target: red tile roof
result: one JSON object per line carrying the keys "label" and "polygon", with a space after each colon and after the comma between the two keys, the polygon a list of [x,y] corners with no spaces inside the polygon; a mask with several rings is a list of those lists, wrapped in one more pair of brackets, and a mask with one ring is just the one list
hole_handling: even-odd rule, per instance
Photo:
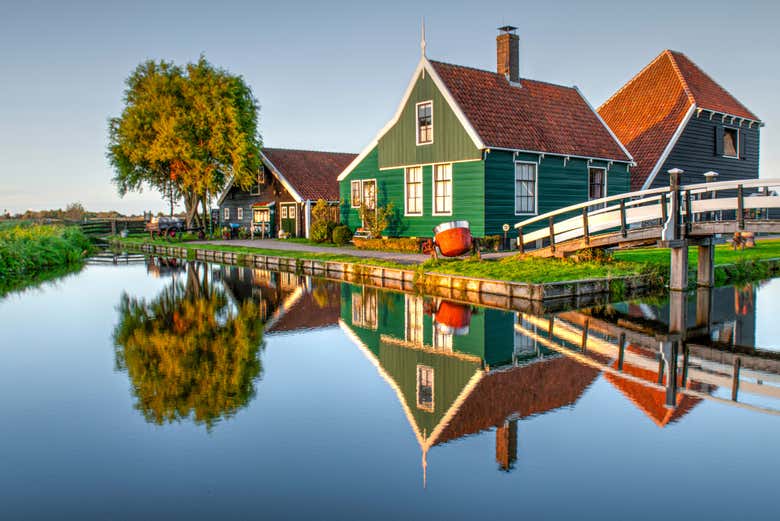
{"label": "red tile roof", "polygon": [[355,159],[356,154],[287,149],[264,148],[263,153],[273,165],[301,196],[305,200],[313,200],[324,199],[328,201],[339,201],[338,175]]}
{"label": "red tile roof", "polygon": [[631,181],[632,191],[641,189],[683,120],[687,112],[694,103],[700,108],[755,120],[759,119],[699,68],[682,53],[665,50],[600,107],[598,112],[633,156],[637,164],[632,170]]}
{"label": "red tile roof", "polygon": [[566,357],[558,357],[507,370],[493,371],[481,380],[463,403],[435,441],[436,445],[500,425],[510,416],[521,418],[542,414],[556,409],[574,404],[598,375],[599,371]]}
{"label": "red tile roof", "polygon": [[520,87],[513,85],[502,75],[493,72],[439,62],[431,61],[433,67],[483,142],[488,147],[515,149],[626,161],[630,160],[591,107],[577,89],[528,79],[520,79]]}

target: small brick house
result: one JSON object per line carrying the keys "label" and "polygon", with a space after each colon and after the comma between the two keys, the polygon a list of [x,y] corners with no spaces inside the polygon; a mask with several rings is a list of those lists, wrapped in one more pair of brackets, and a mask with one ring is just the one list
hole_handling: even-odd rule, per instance
{"label": "small brick house", "polygon": [[292,237],[309,237],[311,225],[311,208],[321,198],[333,206],[334,219],[338,218],[339,194],[337,176],[354,158],[356,154],[270,148],[264,148],[261,152],[262,164],[255,184],[248,191],[234,185],[232,178],[218,200],[220,226],[237,225],[248,231],[253,230],[255,237],[262,236],[276,238],[282,232]]}

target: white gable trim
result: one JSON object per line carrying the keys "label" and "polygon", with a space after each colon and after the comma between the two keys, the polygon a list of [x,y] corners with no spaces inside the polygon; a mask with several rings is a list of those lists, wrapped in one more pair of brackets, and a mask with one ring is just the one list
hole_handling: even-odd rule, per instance
{"label": "white gable trim", "polygon": [[394,115],[391,119],[378,133],[375,137],[346,168],[338,177],[338,181],[345,179],[366,157],[378,144],[379,140],[398,122],[418,80],[423,71],[427,72],[442,95],[477,148],[481,150],[486,148],[484,144],[474,128],[452,96],[444,83],[438,75],[429,60],[424,55],[420,60],[407,87]]}
{"label": "white gable trim", "polygon": [[[296,202],[303,202],[303,198],[293,187],[289,182],[273,164],[261,150],[260,155],[262,163],[271,170],[272,173],[292,196]],[[231,176],[230,180],[221,194],[217,202],[217,206],[221,206],[228,193],[234,184],[234,176]]]}
{"label": "white gable trim", "polygon": [[623,152],[630,160],[632,165],[636,164],[633,157],[620,140],[614,133],[610,127],[606,123],[600,115],[594,108],[588,100],[583,94],[575,84],[574,88],[581,98],[587,105],[591,111],[598,119],[602,125],[609,133],[612,138],[619,146]]}
{"label": "white gable trim", "polygon": [[652,185],[662,166],[665,162],[679,139],[685,128],[695,112],[697,107],[695,103],[692,103],[681,122],[656,163],[641,188],[641,190],[647,190]]}

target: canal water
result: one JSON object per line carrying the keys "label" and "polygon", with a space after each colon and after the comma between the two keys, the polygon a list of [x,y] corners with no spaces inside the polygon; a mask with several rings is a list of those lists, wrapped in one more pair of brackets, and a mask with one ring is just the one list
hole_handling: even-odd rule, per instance
{"label": "canal water", "polygon": [[677,302],[663,297],[542,314],[482,308],[450,301],[249,268],[152,258],[125,265],[89,265],[75,275],[0,299],[0,513],[3,519],[58,518],[364,518],[453,519],[501,516],[552,519],[778,519],[776,490],[780,461],[780,280],[694,293]]}

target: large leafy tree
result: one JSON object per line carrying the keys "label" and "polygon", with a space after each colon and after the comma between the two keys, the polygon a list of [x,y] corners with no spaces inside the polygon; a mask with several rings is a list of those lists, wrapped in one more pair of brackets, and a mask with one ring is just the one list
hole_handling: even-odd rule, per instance
{"label": "large leafy tree", "polygon": [[159,295],[150,301],[123,296],[119,306],[119,322],[114,332],[116,367],[128,373],[138,409],[149,422],[161,424],[189,419],[210,429],[218,420],[228,418],[247,405],[255,394],[255,382],[263,372],[258,353],[262,344],[263,323],[258,319],[260,315],[259,305],[251,300],[231,304],[225,292],[210,283],[206,269],[200,273],[197,265],[190,264],[187,269],[187,283],[176,280]]}
{"label": "large leafy tree", "polygon": [[249,87],[241,77],[215,67],[202,56],[198,61],[182,67],[169,62],[148,61],[138,66],[126,81],[123,112],[120,116],[109,120],[108,157],[115,171],[114,181],[120,194],[150,188],[176,200],[183,200],[189,226],[198,221],[198,205],[202,207],[204,221],[210,197],[222,191],[232,176],[236,185],[247,188],[254,182],[259,165],[260,136],[257,130],[258,104]]}

